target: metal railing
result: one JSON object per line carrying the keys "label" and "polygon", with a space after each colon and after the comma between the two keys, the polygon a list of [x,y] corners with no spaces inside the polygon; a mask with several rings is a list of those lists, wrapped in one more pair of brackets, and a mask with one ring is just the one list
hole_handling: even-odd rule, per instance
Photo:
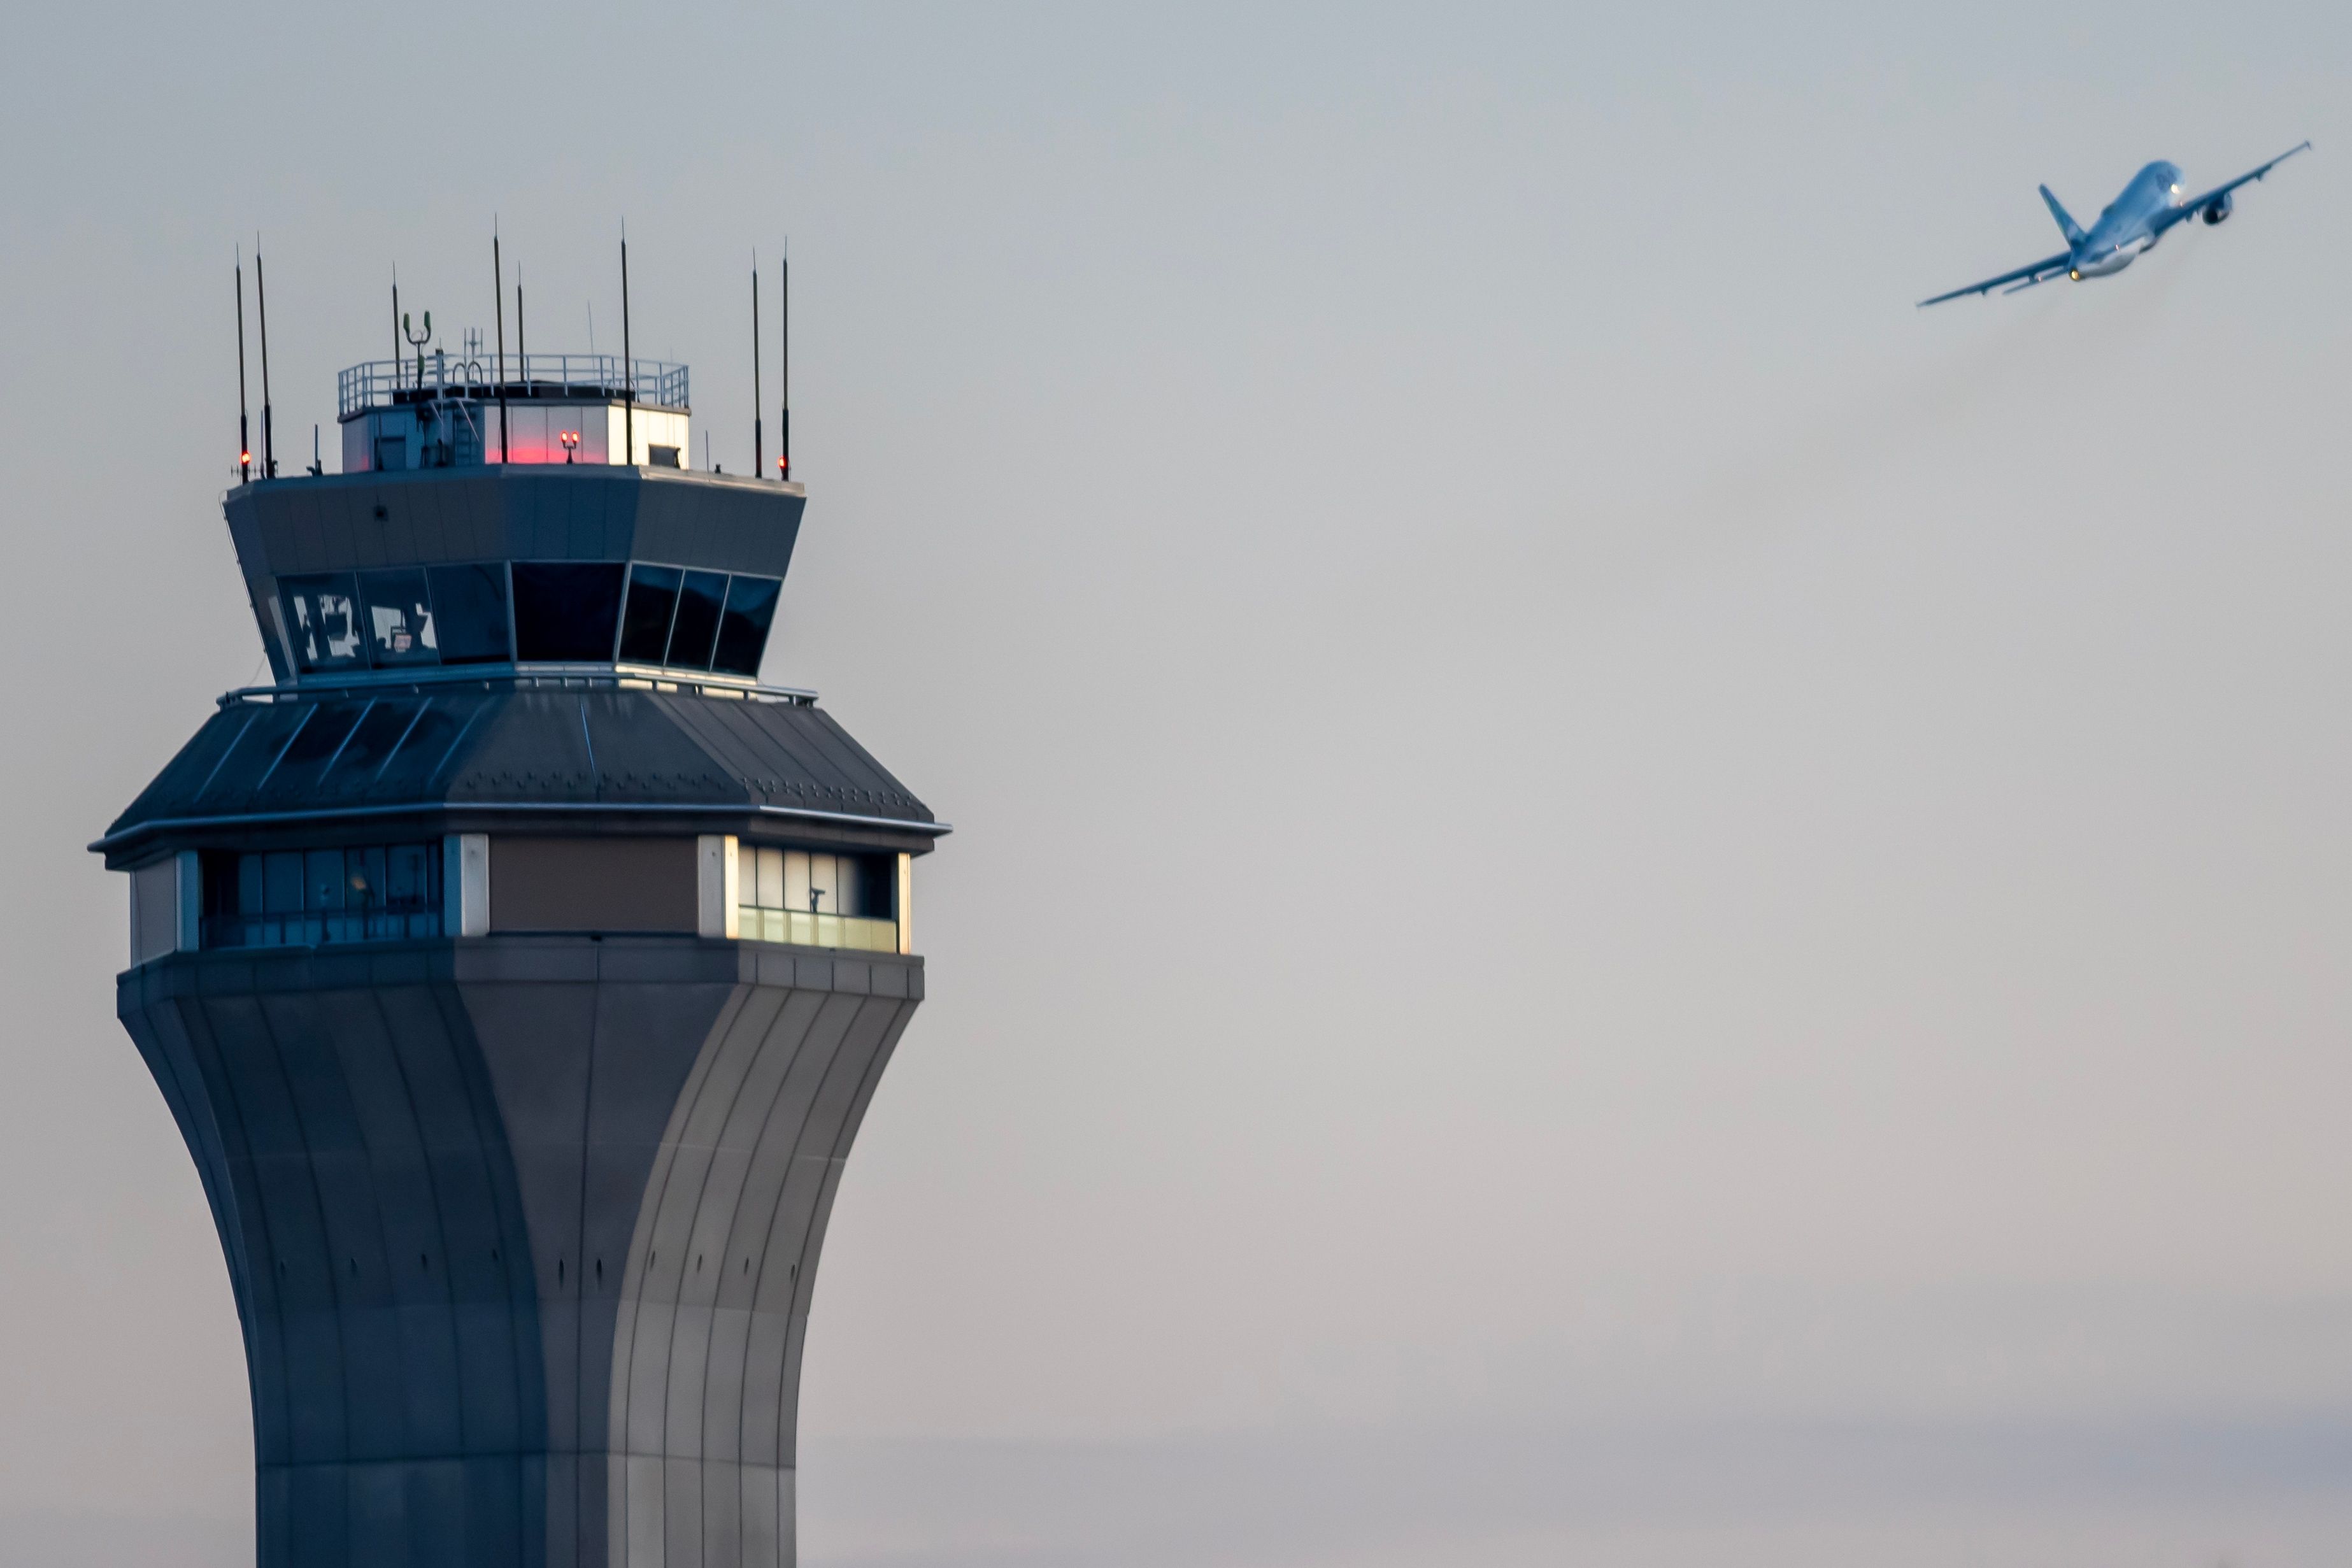
{"label": "metal railing", "polygon": [[688,367],[682,363],[639,358],[625,362],[618,355],[552,353],[507,355],[503,380],[499,379],[496,355],[475,353],[459,356],[444,350],[424,355],[421,367],[417,359],[365,362],[339,373],[338,414],[341,420],[372,409],[450,398],[494,401],[502,395],[509,401],[615,401],[630,396],[633,372],[635,401],[637,405],[681,410],[689,409]]}
{"label": "metal railing", "polygon": [[814,690],[668,671],[639,675],[617,672],[609,665],[530,664],[520,668],[453,667],[383,672],[341,678],[311,676],[289,684],[237,688],[216,700],[223,710],[239,704],[311,700],[329,697],[422,695],[455,689],[632,689],[672,692],[799,706],[814,705],[819,695]]}
{"label": "metal railing", "polygon": [[738,909],[738,940],[884,952],[899,951],[898,921],[891,920],[740,905]]}

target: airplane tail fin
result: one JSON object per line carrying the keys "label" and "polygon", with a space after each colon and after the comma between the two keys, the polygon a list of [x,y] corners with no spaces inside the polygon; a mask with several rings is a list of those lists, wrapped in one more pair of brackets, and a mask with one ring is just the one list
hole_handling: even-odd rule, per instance
{"label": "airplane tail fin", "polygon": [[2077,245],[2084,238],[2084,232],[2045,184],[2039,187],[2041,195],[2069,245]]}

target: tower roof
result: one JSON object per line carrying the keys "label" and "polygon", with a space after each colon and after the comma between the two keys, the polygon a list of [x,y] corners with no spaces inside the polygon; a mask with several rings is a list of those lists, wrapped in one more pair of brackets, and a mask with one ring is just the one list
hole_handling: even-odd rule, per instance
{"label": "tower roof", "polygon": [[640,833],[668,827],[799,837],[922,852],[949,829],[805,693],[605,680],[592,684],[506,679],[235,692],[93,847],[116,866],[144,858],[161,840],[184,847],[274,827],[316,823],[323,835],[349,837],[354,825],[436,819],[435,832],[530,825],[541,830]]}

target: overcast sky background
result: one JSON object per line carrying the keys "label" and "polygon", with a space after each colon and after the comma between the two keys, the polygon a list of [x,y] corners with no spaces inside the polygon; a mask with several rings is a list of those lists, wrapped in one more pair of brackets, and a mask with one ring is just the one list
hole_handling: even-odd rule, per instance
{"label": "overcast sky background", "polygon": [[[0,422],[18,453],[5,489],[0,846],[0,1563],[250,1563],[250,1433],[231,1293],[191,1162],[111,1008],[125,893],[82,849],[259,659],[217,506],[235,458],[232,247],[264,236],[281,460],[299,468],[343,365],[386,353],[387,279],[446,330],[490,323],[490,225],[528,284],[533,347],[618,346],[617,233],[628,224],[636,347],[693,364],[697,459],[750,466],[747,265],[792,243],[795,462],[812,500],[766,679],[821,689],[829,708],[959,831],[918,872],[930,996],[873,1105],[833,1217],[803,1404],[803,1561],[827,1568],[1411,1564],[2337,1564],[2352,1531],[2352,1050],[2346,255],[2352,250],[2352,11],[2339,5],[1616,6],[172,6],[28,4],[0,52]],[[1915,312],[1911,301],[2057,249],[2037,181],[2088,218],[2149,158],[2214,183],[2309,136],[2318,148],[2116,280]]]}

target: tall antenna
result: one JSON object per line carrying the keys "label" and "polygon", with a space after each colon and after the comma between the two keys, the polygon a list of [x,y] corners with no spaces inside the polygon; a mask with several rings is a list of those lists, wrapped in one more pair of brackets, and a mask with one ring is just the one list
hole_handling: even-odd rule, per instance
{"label": "tall antenna", "polygon": [[236,310],[238,335],[239,412],[239,460],[241,482],[249,482],[251,459],[248,426],[246,335],[243,304],[241,251],[240,246],[236,261]]}
{"label": "tall antenna", "polygon": [[519,264],[517,287],[518,321],[518,352],[524,385],[524,395],[527,399],[533,395],[525,335],[524,290],[521,277],[521,269]]}
{"label": "tall antenna", "polygon": [[494,217],[494,301],[498,334],[496,368],[499,415],[500,460],[503,465],[509,461],[503,324],[503,275],[499,237]]}
{"label": "tall antenna", "polygon": [[259,340],[262,377],[264,384],[263,432],[263,467],[265,478],[276,478],[267,332],[266,290],[263,269],[263,259],[257,238],[257,301],[258,309]]}
{"label": "tall antenna", "polygon": [[753,356],[754,405],[754,461],[751,472],[755,479],[764,471],[762,435],[762,404],[760,377],[760,357],[759,286],[756,255],[754,248],[751,273],[751,330]]}
{"label": "tall antenna", "polygon": [[793,242],[786,239],[783,243],[783,264],[776,274],[781,281],[781,298],[776,302],[776,319],[784,325],[780,329],[783,341],[776,359],[776,376],[783,386],[783,416],[776,424],[776,477],[790,483],[793,477]]}
{"label": "tall antenna", "polygon": [[633,419],[635,397],[633,360],[631,356],[629,298],[625,229],[624,226],[621,242],[621,274],[624,335],[624,362],[626,399],[625,403],[625,463],[635,466]]}
{"label": "tall antenna", "polygon": [[402,318],[400,313],[396,263],[393,267],[392,286],[392,323],[394,349],[393,358],[394,388],[399,385],[401,363],[404,357],[403,347]]}

